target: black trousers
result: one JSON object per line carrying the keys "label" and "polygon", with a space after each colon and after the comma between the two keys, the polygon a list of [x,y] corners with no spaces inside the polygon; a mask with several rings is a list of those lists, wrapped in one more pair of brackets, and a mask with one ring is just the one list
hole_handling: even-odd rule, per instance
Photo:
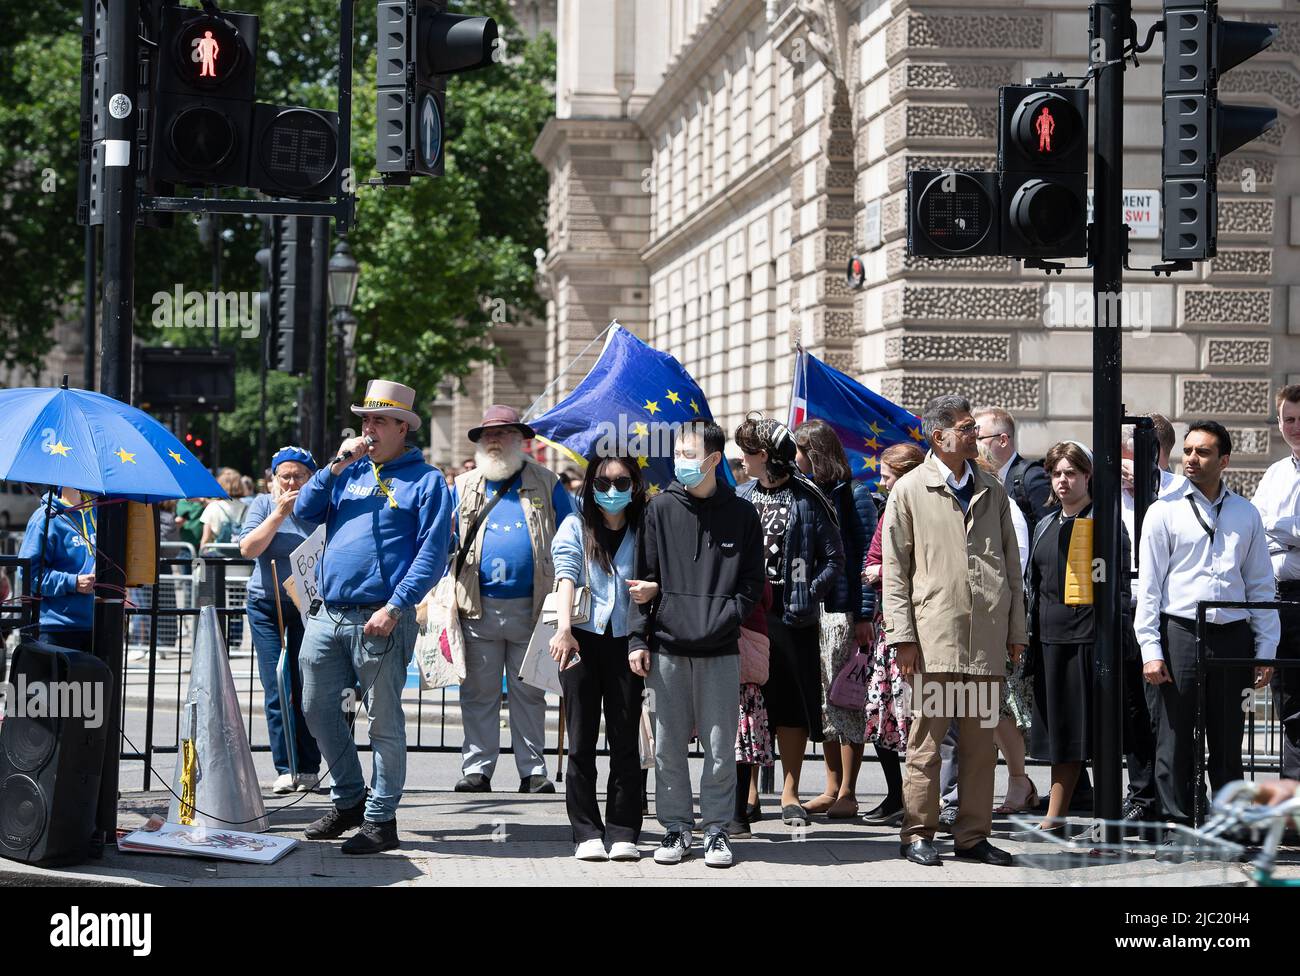
{"label": "black trousers", "polygon": [[[1271,684],[1276,713],[1282,725],[1281,761],[1281,777],[1300,780],[1300,668],[1276,668]],[[1300,660],[1300,602],[1294,606],[1280,610],[1281,637],[1277,653],[1278,660]],[[1284,601],[1300,601],[1300,586],[1300,581],[1278,581],[1277,598]]]}
{"label": "black trousers", "polygon": [[1129,784],[1126,803],[1139,805],[1149,819],[1159,819],[1161,810],[1156,788],[1154,771],[1155,757],[1155,736],[1146,696],[1146,684],[1143,674],[1141,654],[1131,627],[1125,627],[1125,646],[1122,661],[1122,675],[1124,702],[1124,747]]}
{"label": "black trousers", "polygon": [[[1208,810],[1203,783],[1194,783],[1194,730],[1197,704],[1195,622],[1162,614],[1160,630],[1164,659],[1173,682],[1146,686],[1146,695],[1156,736],[1155,785],[1165,818],[1182,824],[1192,824],[1194,789],[1202,792],[1201,810]],[[1207,770],[1212,788],[1217,790],[1228,782],[1242,778],[1242,740],[1245,724],[1244,691],[1253,685],[1253,669],[1249,667],[1205,667],[1205,697],[1204,721],[1209,753]],[[1207,624],[1204,657],[1251,657],[1254,652],[1254,636],[1248,619],[1225,624]]]}
{"label": "black trousers", "polygon": [[[566,779],[566,804],[575,843],[601,838],[607,843],[638,841],[641,826],[643,782],[638,743],[644,681],[628,668],[627,638],[595,634],[575,627],[574,634],[580,646],[580,662],[560,673],[566,713],[566,730],[570,743]],[[596,797],[596,756],[603,703],[610,764],[604,821]]]}

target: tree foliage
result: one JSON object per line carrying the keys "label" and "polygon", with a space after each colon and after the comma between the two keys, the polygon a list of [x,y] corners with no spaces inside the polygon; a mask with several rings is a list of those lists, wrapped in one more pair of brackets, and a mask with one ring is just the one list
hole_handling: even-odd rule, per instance
{"label": "tree foliage", "polygon": [[[466,375],[476,362],[495,354],[483,341],[494,321],[542,313],[533,280],[533,250],[545,244],[546,173],[530,151],[552,109],[555,50],[549,34],[530,42],[519,33],[507,0],[451,0],[450,9],[495,16],[501,30],[504,59],[483,71],[448,79],[446,176],[437,180],[415,178],[409,187],[373,187],[375,131],[374,4],[356,4],[351,158],[357,184],[357,223],[348,239],[362,272],[356,304],[358,381],[377,376],[407,383],[429,400],[441,383]],[[0,268],[0,364],[34,372],[48,350],[56,322],[81,318],[83,233],[75,219],[80,80],[80,3],[48,0],[40,14],[0,22]],[[330,0],[242,0],[237,9],[262,16],[256,88],[259,101],[336,108],[338,3]],[[200,243],[194,217],[177,215],[171,229],[141,229],[137,235],[135,334],[147,343],[211,344],[212,330],[154,327],[155,299],[176,289],[207,291],[213,278],[210,250]],[[239,410],[222,418],[222,462],[259,470],[264,461],[253,458],[258,432],[257,367],[261,344],[224,329],[220,341],[237,352]],[[262,244],[261,222],[255,218],[224,216],[221,270],[222,290],[258,291],[262,280],[252,255]],[[276,429],[293,414],[294,380],[274,376],[268,387]]]}

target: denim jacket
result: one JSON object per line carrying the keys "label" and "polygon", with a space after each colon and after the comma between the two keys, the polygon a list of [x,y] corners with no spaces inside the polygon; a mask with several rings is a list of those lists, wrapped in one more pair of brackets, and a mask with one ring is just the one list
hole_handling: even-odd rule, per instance
{"label": "denim jacket", "polygon": [[588,622],[573,624],[575,628],[602,635],[608,624],[613,638],[629,636],[629,614],[632,605],[625,581],[635,578],[636,535],[630,525],[615,555],[612,575],[597,564],[588,563],[584,547],[584,527],[580,516],[572,514],[563,519],[551,543],[556,582],[569,578],[576,586],[587,585],[591,592],[591,613]]}

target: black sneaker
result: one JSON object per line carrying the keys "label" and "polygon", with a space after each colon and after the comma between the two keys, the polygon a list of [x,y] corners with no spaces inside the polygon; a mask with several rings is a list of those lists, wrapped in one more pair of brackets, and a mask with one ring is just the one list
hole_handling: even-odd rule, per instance
{"label": "black sneaker", "polygon": [[395,818],[389,821],[377,822],[365,820],[356,834],[343,843],[341,849],[344,854],[372,854],[399,848],[399,843]]}
{"label": "black sneaker", "polygon": [[311,840],[331,840],[339,838],[342,834],[359,826],[364,822],[364,814],[366,799],[351,807],[342,809],[334,807],[304,830],[304,836]]}
{"label": "black sneaker", "polygon": [[731,822],[727,829],[727,833],[729,837],[736,838],[748,839],[752,838],[752,832],[749,823],[744,820],[736,819]]}
{"label": "black sneaker", "polygon": [[950,805],[945,807],[941,810],[938,822],[938,833],[951,834],[958,814],[958,807],[955,805]]}

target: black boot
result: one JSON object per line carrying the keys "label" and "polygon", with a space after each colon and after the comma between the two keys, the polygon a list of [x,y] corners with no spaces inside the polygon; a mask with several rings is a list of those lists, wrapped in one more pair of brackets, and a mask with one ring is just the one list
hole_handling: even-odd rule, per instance
{"label": "black boot", "polygon": [[361,829],[340,847],[344,854],[372,854],[398,848],[399,844],[395,817],[392,821],[376,822],[365,820],[361,825]]}
{"label": "black boot", "polygon": [[346,832],[361,825],[364,820],[364,812],[368,794],[354,806],[346,808],[333,808],[323,816],[308,826],[304,831],[304,836],[311,840],[331,840],[336,839]]}

